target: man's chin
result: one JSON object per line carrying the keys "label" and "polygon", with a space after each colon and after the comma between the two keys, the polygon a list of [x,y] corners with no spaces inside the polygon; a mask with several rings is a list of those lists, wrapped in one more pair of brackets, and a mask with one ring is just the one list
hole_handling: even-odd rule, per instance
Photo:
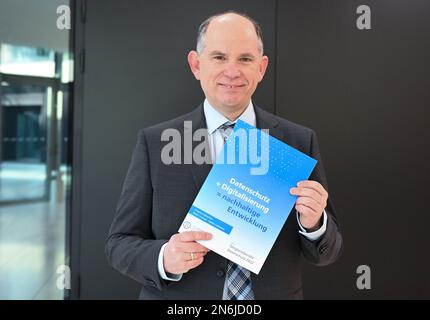
{"label": "man's chin", "polygon": [[225,100],[227,101],[222,101],[222,104],[223,108],[233,110],[237,110],[245,108],[247,105],[248,104],[242,101],[232,100]]}

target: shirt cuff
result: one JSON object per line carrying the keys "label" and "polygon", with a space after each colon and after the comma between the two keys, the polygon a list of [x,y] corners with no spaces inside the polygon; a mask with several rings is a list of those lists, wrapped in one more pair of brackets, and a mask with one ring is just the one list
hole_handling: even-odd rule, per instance
{"label": "shirt cuff", "polygon": [[164,269],[163,259],[164,255],[164,250],[167,243],[166,243],[161,247],[158,259],[158,270],[160,277],[164,280],[174,281],[178,281],[181,280],[182,276],[182,274],[177,274],[179,275],[168,273],[166,273]]}
{"label": "shirt cuff", "polygon": [[312,232],[307,232],[303,226],[301,225],[299,217],[299,214],[296,210],[296,217],[300,228],[299,233],[306,237],[307,238],[312,241],[318,240],[325,232],[327,228],[327,215],[324,209],[323,216],[323,223],[321,227],[317,230]]}

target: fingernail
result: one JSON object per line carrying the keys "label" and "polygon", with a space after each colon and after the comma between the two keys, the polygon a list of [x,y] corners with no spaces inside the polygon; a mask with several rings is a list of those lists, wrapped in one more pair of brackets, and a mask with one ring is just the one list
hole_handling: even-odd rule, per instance
{"label": "fingernail", "polygon": [[296,185],[301,186],[303,185],[303,182],[297,182],[299,183]]}
{"label": "fingernail", "polygon": [[291,188],[290,191],[291,194],[295,194],[296,192],[296,188]]}

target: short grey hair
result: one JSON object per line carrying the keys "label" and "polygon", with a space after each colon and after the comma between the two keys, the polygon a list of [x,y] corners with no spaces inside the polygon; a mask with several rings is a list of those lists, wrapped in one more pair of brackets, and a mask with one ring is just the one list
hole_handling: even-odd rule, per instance
{"label": "short grey hair", "polygon": [[259,44],[259,51],[262,56],[264,52],[263,41],[263,36],[261,28],[259,24],[253,19],[247,15],[243,13],[230,10],[225,12],[208,17],[205,21],[202,22],[198,29],[197,43],[196,47],[196,51],[200,54],[204,50],[205,44],[205,36],[209,25],[212,20],[223,15],[230,14],[235,14],[240,16],[250,21],[253,25],[255,29],[258,38]]}

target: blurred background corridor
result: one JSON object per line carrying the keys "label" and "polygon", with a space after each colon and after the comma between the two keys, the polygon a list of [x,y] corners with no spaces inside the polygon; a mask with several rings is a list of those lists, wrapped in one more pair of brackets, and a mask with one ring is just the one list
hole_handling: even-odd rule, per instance
{"label": "blurred background corridor", "polygon": [[66,240],[66,224],[69,202],[70,175],[69,154],[69,141],[70,119],[69,114],[71,85],[73,73],[73,64],[69,41],[69,30],[61,30],[54,28],[57,18],[56,9],[61,4],[68,4],[68,1],[56,1],[48,0],[36,1],[14,0],[1,0],[0,5],[0,210],[0,299],[64,299],[64,291],[57,284],[57,267],[66,264],[68,257]]}

